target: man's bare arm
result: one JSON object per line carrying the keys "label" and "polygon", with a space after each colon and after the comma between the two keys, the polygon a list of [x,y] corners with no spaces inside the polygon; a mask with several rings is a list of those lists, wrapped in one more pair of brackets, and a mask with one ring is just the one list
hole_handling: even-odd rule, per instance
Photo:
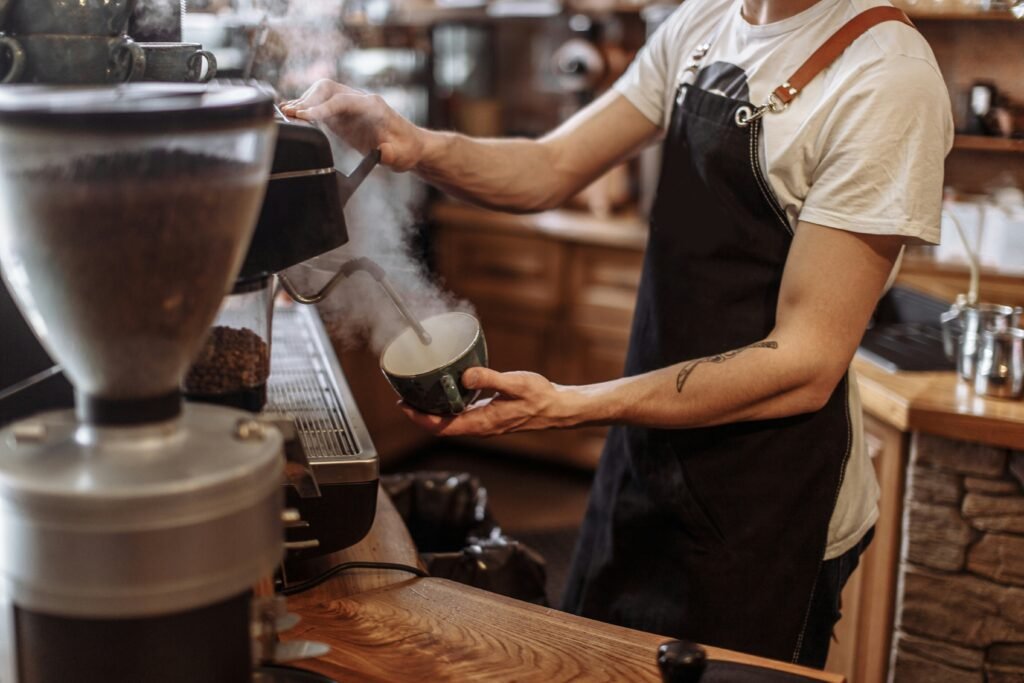
{"label": "man's bare arm", "polygon": [[299,99],[282,105],[283,111],[290,116],[323,122],[342,139],[364,152],[380,147],[384,164],[400,171],[411,170],[449,194],[488,207],[519,212],[538,211],[556,207],[608,170],[658,138],[662,131],[622,96],[611,90],[540,140],[516,139],[477,139],[454,133],[427,130],[413,125],[393,111],[381,98],[329,81],[320,81]]}
{"label": "man's bare arm", "polygon": [[499,373],[484,369],[468,370],[462,381],[468,386],[499,391],[501,398],[448,419],[409,413],[414,420],[437,433],[485,435],[532,429],[614,423],[661,428],[686,428],[791,416],[821,409],[846,371],[903,243],[900,237],[864,235],[801,222],[798,226],[786,265],[779,300],[775,328],[763,340],[707,358],[688,361],[637,376],[586,386],[558,386],[533,373]]}

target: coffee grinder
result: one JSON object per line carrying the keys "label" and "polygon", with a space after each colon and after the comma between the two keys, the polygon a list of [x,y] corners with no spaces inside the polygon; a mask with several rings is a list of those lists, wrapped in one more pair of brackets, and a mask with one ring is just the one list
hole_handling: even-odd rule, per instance
{"label": "coffee grinder", "polygon": [[270,97],[253,87],[131,84],[114,88],[55,89],[44,85],[0,89],[0,267],[22,313],[76,388],[76,409],[39,414],[0,430],[0,679],[5,683],[172,683],[249,683],[253,680],[252,587],[271,574],[282,558],[282,436],[246,412],[218,406],[183,404],[178,391],[181,380],[240,267],[263,201],[275,133]]}

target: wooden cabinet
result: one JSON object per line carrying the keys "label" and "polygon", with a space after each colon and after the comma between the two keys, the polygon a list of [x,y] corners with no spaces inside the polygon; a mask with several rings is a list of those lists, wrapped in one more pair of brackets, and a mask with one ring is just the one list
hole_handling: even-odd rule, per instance
{"label": "wooden cabinet", "polygon": [[[590,244],[521,229],[485,227],[468,222],[439,222],[435,231],[436,257],[440,274],[452,291],[472,302],[484,326],[492,367],[499,370],[526,370],[539,372],[555,382],[567,384],[591,383],[622,377],[630,328],[642,263],[641,249]],[[589,428],[572,431],[516,434],[488,440],[486,444],[587,468],[596,466],[607,430]]]}
{"label": "wooden cabinet", "polygon": [[556,241],[526,234],[522,235],[505,234],[479,230],[442,229],[437,256],[440,272],[451,288],[477,305],[483,314],[503,311],[508,303],[515,312],[533,311],[552,314],[562,306],[562,290],[561,281],[566,250]]}
{"label": "wooden cabinet", "polygon": [[835,639],[830,650],[826,670],[844,674],[850,683],[886,683],[888,673],[900,542],[904,475],[907,464],[907,435],[865,413],[864,422],[866,443],[881,489],[879,504],[880,515],[875,528],[875,536],[842,594],[842,617],[835,629]]}

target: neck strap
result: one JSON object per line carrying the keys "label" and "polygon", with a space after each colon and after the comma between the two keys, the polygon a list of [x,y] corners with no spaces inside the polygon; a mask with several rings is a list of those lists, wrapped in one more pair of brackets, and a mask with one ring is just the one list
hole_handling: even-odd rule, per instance
{"label": "neck strap", "polygon": [[736,113],[736,123],[744,127],[769,112],[776,113],[783,111],[794,98],[822,71],[830,65],[858,38],[874,26],[887,21],[898,21],[912,27],[912,23],[905,13],[895,7],[887,6],[879,6],[864,11],[851,19],[820,45],[789,79],[773,90],[766,103],[755,109],[743,107]]}

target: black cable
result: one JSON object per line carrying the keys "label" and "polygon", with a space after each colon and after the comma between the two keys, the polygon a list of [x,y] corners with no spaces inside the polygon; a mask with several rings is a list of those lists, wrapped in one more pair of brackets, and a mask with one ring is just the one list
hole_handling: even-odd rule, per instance
{"label": "black cable", "polygon": [[361,561],[352,561],[337,565],[317,576],[282,588],[279,592],[283,595],[288,596],[297,594],[313,588],[321,584],[327,580],[343,572],[353,569],[378,569],[402,571],[410,573],[420,578],[426,578],[430,575],[420,568],[405,564],[385,562]]}

